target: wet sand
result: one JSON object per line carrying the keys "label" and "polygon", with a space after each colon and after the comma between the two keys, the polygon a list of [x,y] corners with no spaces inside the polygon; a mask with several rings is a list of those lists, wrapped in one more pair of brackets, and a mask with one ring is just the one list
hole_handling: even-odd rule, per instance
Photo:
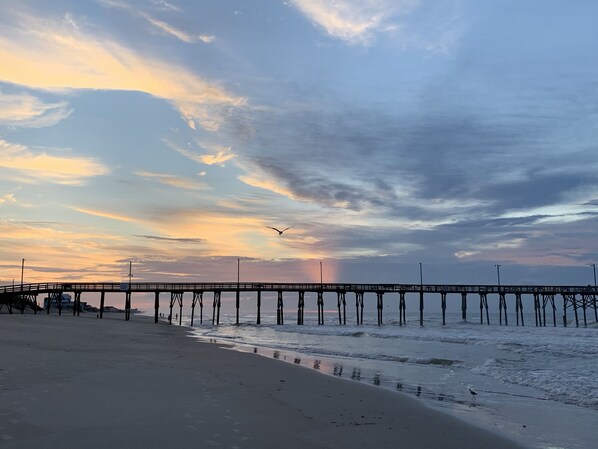
{"label": "wet sand", "polygon": [[0,447],[11,448],[161,448],[332,448],[355,449],[381,448],[472,449],[515,449],[521,447],[508,440],[426,407],[413,398],[371,386],[323,375],[306,368],[251,354],[223,349],[222,345],[199,342],[184,328],[163,323],[155,325],[151,318],[135,316],[128,323],[117,313],[100,320],[90,313],[81,316],[11,315],[1,314],[0,319]]}

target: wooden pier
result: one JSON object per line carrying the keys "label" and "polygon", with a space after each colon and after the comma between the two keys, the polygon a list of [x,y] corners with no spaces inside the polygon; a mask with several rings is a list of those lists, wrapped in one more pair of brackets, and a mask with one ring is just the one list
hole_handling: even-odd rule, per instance
{"label": "wooden pier", "polygon": [[[159,320],[160,294],[169,294],[169,322],[172,322],[173,308],[178,307],[179,324],[182,324],[183,298],[185,294],[191,297],[191,325],[194,319],[196,306],[200,309],[199,320],[203,324],[204,293],[213,294],[211,323],[216,325],[220,323],[221,296],[223,292],[235,293],[236,323],[239,325],[240,293],[252,293],[256,295],[256,324],[261,324],[262,292],[277,293],[276,312],[276,324],[284,325],[284,299],[293,296],[297,299],[297,325],[304,325],[305,293],[315,293],[319,324],[324,325],[324,293],[336,294],[339,325],[347,324],[347,293],[355,296],[356,325],[363,325],[364,294],[376,294],[377,325],[383,325],[384,295],[398,295],[398,313],[400,325],[406,325],[406,294],[414,293],[419,295],[419,324],[424,326],[425,296],[439,295],[443,326],[446,322],[447,294],[461,295],[461,319],[467,320],[469,296],[479,297],[479,324],[490,324],[489,295],[498,298],[499,325],[508,325],[507,298],[514,297],[516,325],[525,326],[522,296],[527,295],[533,298],[536,326],[547,326],[547,310],[553,326],[560,320],[565,327],[568,322],[568,310],[573,313],[576,327],[580,327],[580,319],[586,327],[589,319],[598,324],[597,288],[593,286],[496,285],[375,284],[323,283],[268,283],[246,282],[196,283],[160,283],[152,282],[120,283],[37,283],[11,286],[0,286],[0,312],[5,306],[10,314],[16,310],[22,313],[28,308],[49,314],[53,305],[62,313],[62,296],[66,291],[73,294],[73,314],[78,316],[81,311],[81,294],[86,293],[100,293],[99,318],[103,318],[105,293],[120,293],[124,295],[124,318],[130,320],[133,293],[153,293],[155,298],[155,323]],[[36,297],[41,294],[49,297],[45,309],[39,306]],[[562,314],[557,321],[557,297],[562,299]]]}

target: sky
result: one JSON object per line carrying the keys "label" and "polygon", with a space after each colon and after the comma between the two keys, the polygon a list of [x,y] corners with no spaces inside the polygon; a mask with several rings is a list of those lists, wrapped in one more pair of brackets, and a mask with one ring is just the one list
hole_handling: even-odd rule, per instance
{"label": "sky", "polygon": [[[319,282],[321,261],[324,282],[419,282],[420,262],[425,283],[497,283],[497,264],[503,284],[524,283],[582,285],[593,283],[592,266],[598,259],[598,6],[593,0],[496,0],[200,0],[0,0],[0,284],[54,281],[119,281],[126,279],[131,261],[133,281],[235,281],[239,265],[241,281]],[[267,227],[291,228],[282,235]]]}

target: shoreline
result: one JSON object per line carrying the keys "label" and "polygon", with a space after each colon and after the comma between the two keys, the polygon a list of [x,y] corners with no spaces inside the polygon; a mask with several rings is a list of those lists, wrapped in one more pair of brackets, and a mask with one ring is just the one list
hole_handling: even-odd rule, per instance
{"label": "shoreline", "polygon": [[182,447],[293,448],[362,448],[368,444],[375,447],[446,448],[522,448],[515,442],[425,406],[409,397],[355,382],[346,382],[269,358],[221,348],[222,344],[198,341],[189,328],[155,323],[138,315],[130,322],[109,318],[32,315],[0,315],[0,345],[3,361],[0,373],[0,412],[7,422],[0,431],[0,445],[8,448],[77,447],[101,448],[110,445],[134,448]]}

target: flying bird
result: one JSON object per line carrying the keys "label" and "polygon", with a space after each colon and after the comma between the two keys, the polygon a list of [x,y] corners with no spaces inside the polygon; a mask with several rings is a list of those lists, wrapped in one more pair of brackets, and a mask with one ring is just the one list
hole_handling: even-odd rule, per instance
{"label": "flying bird", "polygon": [[286,231],[289,229],[293,228],[295,226],[291,226],[286,228],[282,230],[280,230],[274,227],[270,227],[268,226],[267,228],[277,231],[279,235],[281,235]]}

